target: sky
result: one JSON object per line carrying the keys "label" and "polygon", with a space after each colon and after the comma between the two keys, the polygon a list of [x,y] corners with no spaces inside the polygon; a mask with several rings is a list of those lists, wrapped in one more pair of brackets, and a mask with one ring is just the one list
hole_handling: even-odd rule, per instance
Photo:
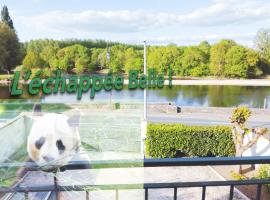
{"label": "sky", "polygon": [[180,45],[195,45],[202,41],[206,40],[213,44],[221,39],[232,39],[241,44],[250,47],[254,47],[254,39],[258,30],[270,28],[270,0],[0,0],[0,6],[7,5],[9,10],[19,37],[21,41],[44,38],[61,39],[75,38],[80,39],[102,39],[127,43],[140,44],[145,40],[150,44],[157,45],[163,45],[172,43]]}

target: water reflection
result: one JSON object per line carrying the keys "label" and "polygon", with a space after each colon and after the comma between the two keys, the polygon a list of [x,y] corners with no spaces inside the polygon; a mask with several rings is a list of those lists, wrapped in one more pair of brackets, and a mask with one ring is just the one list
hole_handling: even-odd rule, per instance
{"label": "water reflection", "polygon": [[[228,107],[242,105],[246,105],[257,108],[263,108],[265,99],[267,100],[267,104],[270,105],[270,87],[238,86],[212,86],[202,85],[200,86],[174,86],[170,89],[167,85],[162,89],[156,89],[148,90],[148,102],[155,103],[166,103],[171,102],[183,106],[200,106],[223,107]],[[94,99],[90,99],[90,95],[89,92],[84,94],[80,102],[84,103],[99,102],[109,103],[109,101],[126,103],[143,102],[143,90],[129,90],[125,87],[122,91],[117,91],[107,92],[103,90],[97,93]],[[0,86],[0,96],[1,102],[10,102],[17,101],[32,102],[41,100],[44,103],[74,103],[78,102],[76,94],[59,94],[44,96],[42,99],[41,96],[29,96],[25,91],[23,96],[19,99],[10,96],[8,86]]]}

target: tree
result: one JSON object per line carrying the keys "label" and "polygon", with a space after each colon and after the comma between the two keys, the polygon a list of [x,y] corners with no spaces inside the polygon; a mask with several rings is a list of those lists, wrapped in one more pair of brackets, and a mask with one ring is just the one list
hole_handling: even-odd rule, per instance
{"label": "tree", "polygon": [[109,66],[110,72],[115,73],[119,73],[124,71],[124,67],[125,55],[126,47],[123,45],[117,45],[110,48],[110,57]]}
{"label": "tree", "polygon": [[39,67],[43,65],[43,62],[40,57],[36,52],[28,52],[23,61],[23,66],[24,68],[22,69],[27,70],[32,70],[34,68],[41,68]]}
{"label": "tree", "polygon": [[211,47],[210,60],[210,71],[212,75],[218,76],[222,76],[224,71],[225,65],[225,58],[227,51],[233,46],[237,44],[234,41],[230,40],[221,40],[220,42],[216,44]]}
{"label": "tree", "polygon": [[[255,144],[256,144],[259,138],[266,135],[268,133],[268,129],[259,127],[251,130],[246,127],[245,124],[248,119],[251,115],[251,111],[246,107],[242,106],[244,107],[239,107],[233,110],[233,111],[232,115],[230,119],[232,124],[233,124],[232,135],[235,146],[236,154],[236,156],[241,157],[242,157],[244,151],[245,151],[250,148]],[[252,132],[255,136],[246,143],[245,143],[244,139],[247,134],[252,134]],[[239,170],[240,174],[242,170],[241,165]]]}
{"label": "tree", "polygon": [[211,45],[210,45],[208,41],[202,41],[198,46],[198,47],[205,55],[208,60],[209,60],[210,56]]}
{"label": "tree", "polygon": [[175,45],[167,45],[169,46],[155,47],[150,47],[148,52],[148,66],[155,68],[156,68],[157,72],[167,74],[169,68],[173,69],[174,74],[178,74],[181,69],[181,64],[180,60],[181,56],[183,53],[183,49],[181,48],[179,48]]}
{"label": "tree", "polygon": [[9,14],[9,12],[7,6],[3,6],[2,10],[1,11],[1,21],[6,24],[12,29],[14,29],[13,22]]}
{"label": "tree", "polygon": [[58,51],[60,48],[58,43],[52,40],[48,40],[47,43],[42,46],[42,49],[39,54],[40,58],[44,61],[45,65],[45,67],[49,67],[49,66],[53,68],[53,61],[56,57],[56,55]]}
{"label": "tree", "polygon": [[54,69],[58,69],[62,70],[66,72],[70,72],[74,71],[78,74],[84,73],[83,72],[87,69],[88,69],[91,62],[91,53],[89,49],[81,45],[76,44],[78,45],[73,45],[59,50],[57,53],[56,57],[52,61],[52,65]]}
{"label": "tree", "polygon": [[126,50],[125,54],[124,69],[125,73],[127,73],[131,70],[134,69],[138,70],[142,70],[143,68],[143,52],[141,51],[136,51],[132,48],[130,48]]}
{"label": "tree", "polygon": [[224,74],[226,77],[239,78],[253,78],[262,75],[262,70],[258,67],[259,65],[259,58],[258,54],[254,51],[250,49],[243,47],[244,46],[235,45],[229,49],[225,56],[225,65]]}
{"label": "tree", "polygon": [[19,63],[21,55],[21,51],[20,47],[19,40],[15,31],[8,26],[7,24],[0,22],[0,67],[3,69],[9,70],[9,71]]}
{"label": "tree", "polygon": [[99,57],[100,53],[101,53],[100,49],[94,48],[92,48],[91,51],[91,62],[89,66],[88,71],[90,71],[90,72],[98,69],[99,66],[100,68]]}
{"label": "tree", "polygon": [[209,62],[208,58],[209,58],[208,54],[201,50],[199,47],[195,46],[190,46],[192,47],[187,47],[184,51],[183,55],[181,60],[183,69],[183,75],[190,76],[204,76],[209,74],[208,63]]}
{"label": "tree", "polygon": [[246,52],[244,47],[238,46],[234,46],[229,49],[225,56],[225,65],[224,74],[226,77],[239,78],[247,78],[248,74],[248,64],[246,60]]}
{"label": "tree", "polygon": [[265,71],[262,59],[256,51],[252,49],[246,49],[246,59],[249,67],[248,70],[248,78],[254,78],[262,76],[266,71]]}
{"label": "tree", "polygon": [[259,31],[258,32],[255,38],[255,45],[258,50],[261,57],[267,62],[268,67],[269,69],[270,57],[270,29],[263,29]]}

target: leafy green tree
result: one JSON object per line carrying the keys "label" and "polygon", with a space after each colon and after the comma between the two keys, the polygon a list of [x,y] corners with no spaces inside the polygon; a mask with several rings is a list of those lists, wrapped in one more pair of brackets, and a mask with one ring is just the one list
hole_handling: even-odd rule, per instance
{"label": "leafy green tree", "polygon": [[[53,69],[56,67],[52,66],[57,62],[55,62],[57,54],[57,53],[60,48],[59,49],[59,44],[57,41],[53,40],[46,39],[44,40],[31,40],[30,42],[26,42],[24,46],[24,47],[26,51],[26,57],[29,53],[30,54],[30,58],[32,57],[33,59],[33,52],[35,55],[35,67],[41,68],[45,68],[50,67]],[[28,69],[31,65],[29,66],[25,66],[26,68],[28,67]]]}
{"label": "leafy green tree", "polygon": [[56,57],[52,61],[52,66],[57,69],[64,70],[62,71],[70,72],[74,71],[79,74],[84,72],[84,71],[88,69],[91,62],[91,53],[89,49],[81,45],[73,45],[59,50]]}
{"label": "leafy green tree", "polygon": [[137,51],[132,48],[130,48],[125,51],[124,72],[125,71],[127,74],[130,70],[134,69],[142,71],[143,67],[143,52],[141,51]]}
{"label": "leafy green tree", "polygon": [[39,67],[43,65],[43,62],[39,55],[35,52],[28,52],[23,61],[23,69],[26,70],[31,70],[33,68],[41,68]]}
{"label": "leafy green tree", "polygon": [[181,64],[180,60],[181,56],[183,53],[183,49],[178,47],[174,45],[168,45],[170,46],[154,47],[150,47],[148,53],[148,66],[156,68],[158,73],[163,73],[167,74],[168,72],[169,67],[173,70],[174,74],[178,74],[181,69]]}
{"label": "leafy green tree", "polygon": [[262,73],[258,66],[259,58],[257,54],[253,51],[241,46],[234,46],[230,48],[226,54],[225,59],[225,69],[224,73],[226,77],[239,78],[251,78],[256,77],[261,75]]}
{"label": "leafy green tree", "polygon": [[9,70],[9,71],[19,63],[21,56],[21,50],[18,37],[17,36],[16,32],[12,29],[5,23],[0,22],[0,67],[3,69]]}
{"label": "leafy green tree", "polygon": [[247,78],[248,74],[248,66],[246,61],[246,57],[245,52],[246,54],[245,48],[244,48],[241,46],[235,46],[231,48],[230,48],[226,54],[225,57],[225,72],[224,72],[226,77],[239,78]]}
{"label": "leafy green tree", "polygon": [[7,6],[3,6],[2,10],[1,11],[1,21],[6,24],[12,29],[14,29],[13,21],[12,20],[9,14],[9,12]]}
{"label": "leafy green tree", "polygon": [[202,41],[198,46],[199,49],[204,53],[205,59],[209,60],[210,58],[210,54],[211,46],[208,41]]}
{"label": "leafy green tree", "polygon": [[[156,68],[158,73],[162,73],[167,74],[170,67],[174,75],[189,76],[207,76],[211,75],[238,78],[248,78],[259,77],[267,72],[266,64],[269,62],[262,58],[262,54],[259,50],[259,54],[254,50],[237,45],[233,40],[222,40],[212,46],[206,41],[201,42],[199,45],[186,47],[173,45],[161,46],[152,46],[148,48],[148,67],[152,67]],[[75,72],[79,74],[85,72],[91,72],[103,69],[110,69],[111,72],[116,73],[128,72],[130,69],[134,69],[142,70],[143,66],[143,50],[142,45],[129,45],[103,41],[87,40],[65,40],[63,41],[43,39],[41,40],[33,40],[24,44],[24,49],[26,53],[24,64],[29,68],[35,67],[42,69],[60,69],[66,72]],[[0,46],[0,60],[3,60],[7,52],[3,50],[3,45]],[[110,58],[106,57],[109,50]]]}
{"label": "leafy green tree", "polygon": [[90,63],[88,71],[90,72],[100,70],[98,69],[103,69],[108,68],[109,64],[109,61],[107,57],[107,49],[97,48],[92,48],[91,51],[91,63]]}
{"label": "leafy green tree", "polygon": [[110,55],[109,68],[110,72],[115,73],[119,73],[124,71],[125,53],[126,47],[123,45],[117,45],[110,48]]}
{"label": "leafy green tree", "polygon": [[194,77],[199,77],[208,76],[210,75],[210,71],[209,66],[208,64],[201,64],[196,67],[190,70],[190,75]]}
{"label": "leafy green tree", "polygon": [[254,50],[246,48],[246,59],[249,67],[248,70],[248,78],[254,78],[262,76],[264,73],[263,65],[262,64],[262,60],[258,53]]}
{"label": "leafy green tree", "polygon": [[208,64],[209,60],[207,59],[209,58],[208,54],[201,50],[199,47],[191,46],[192,47],[187,47],[184,51],[181,61],[182,63],[183,71],[182,75],[189,76],[203,76],[208,75],[209,71]]}
{"label": "leafy green tree", "polygon": [[42,60],[44,61],[45,65],[45,67],[47,67],[51,66],[53,69],[53,61],[56,57],[58,50],[60,49],[58,43],[52,41],[50,42],[49,43],[44,45],[39,55]]}
{"label": "leafy green tree", "polygon": [[230,40],[221,40],[220,42],[216,44],[211,47],[210,60],[210,73],[216,76],[222,76],[224,71],[225,65],[225,57],[227,52],[231,47],[236,45],[236,43],[234,41]]}

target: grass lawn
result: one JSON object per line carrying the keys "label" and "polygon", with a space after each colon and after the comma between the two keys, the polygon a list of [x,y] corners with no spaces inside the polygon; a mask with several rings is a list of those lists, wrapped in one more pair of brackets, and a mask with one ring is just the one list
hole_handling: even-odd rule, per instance
{"label": "grass lawn", "polygon": [[13,75],[11,74],[0,74],[0,81],[5,80],[9,80],[13,79]]}

